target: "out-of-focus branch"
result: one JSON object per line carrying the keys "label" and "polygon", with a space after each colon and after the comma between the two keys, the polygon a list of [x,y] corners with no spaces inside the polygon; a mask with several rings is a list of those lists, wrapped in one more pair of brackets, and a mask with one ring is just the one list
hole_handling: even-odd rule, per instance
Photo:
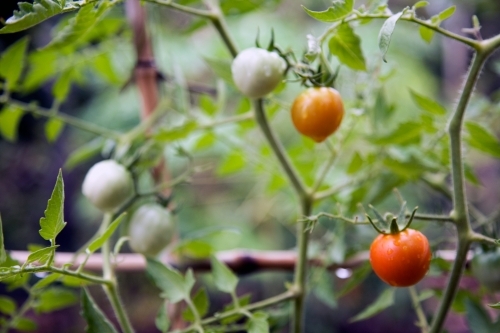
{"label": "out-of-focus branch", "polygon": [[[236,273],[241,275],[251,273],[263,271],[293,271],[297,256],[296,251],[292,250],[270,251],[242,250],[219,251],[216,256]],[[141,254],[119,254],[114,259],[113,264],[116,271],[125,272],[139,272],[145,270],[146,266],[146,260]],[[190,260],[168,257],[162,260],[167,264],[178,269],[183,270],[190,268],[197,272],[210,271],[210,259]],[[354,268],[366,262],[369,258],[369,254],[366,250],[351,257],[342,263],[333,263],[328,265],[329,269],[334,270],[338,268]],[[89,259],[85,265],[84,270],[91,271],[98,271],[102,270],[103,261],[101,254],[97,253],[91,255]],[[68,263],[72,262],[74,253],[66,252],[56,252],[54,260],[54,266],[61,267]],[[31,253],[27,251],[11,251],[10,254],[12,258],[23,264]],[[441,250],[436,252],[436,257],[450,261],[454,261],[454,251],[450,250]],[[325,266],[325,260],[321,258],[310,258],[309,264],[315,266]],[[74,261],[73,268],[77,268],[82,263],[84,256],[82,255]],[[472,258],[472,252],[469,252],[468,259]]]}

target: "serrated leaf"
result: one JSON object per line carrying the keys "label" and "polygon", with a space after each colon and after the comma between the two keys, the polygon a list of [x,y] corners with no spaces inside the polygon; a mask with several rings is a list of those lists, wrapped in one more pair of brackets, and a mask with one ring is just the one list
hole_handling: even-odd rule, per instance
{"label": "serrated leaf", "polygon": [[194,147],[194,149],[198,151],[210,148],[212,146],[217,142],[216,137],[212,132],[208,132],[200,136]]}
{"label": "serrated leaf", "polygon": [[73,276],[72,276],[65,275],[60,278],[60,282],[65,286],[74,288],[86,286],[92,284],[93,282]]}
{"label": "serrated leaf", "polygon": [[216,287],[221,291],[228,293],[234,293],[236,289],[238,283],[238,279],[236,275],[223,263],[218,260],[215,256],[211,256],[211,263],[212,273]]}
{"label": "serrated leaf", "polygon": [[431,42],[434,35],[434,31],[424,26],[420,26],[419,28],[419,32],[422,39],[428,43],[430,43]]}
{"label": "serrated leaf", "polygon": [[217,76],[233,86],[234,86],[234,82],[232,77],[231,64],[232,64],[231,60],[205,57],[204,59],[208,64],[215,74]]}
{"label": "serrated leaf", "polygon": [[198,127],[197,123],[194,121],[189,121],[181,125],[174,128],[162,130],[158,131],[155,135],[155,140],[163,142],[168,142],[182,139],[186,137],[194,130]]}
{"label": "serrated leaf", "polygon": [[179,243],[172,251],[173,253],[177,253],[181,255],[196,259],[208,258],[215,250],[212,245],[202,240],[196,239],[189,239]]}
{"label": "serrated leaf", "polygon": [[357,315],[350,319],[350,322],[354,322],[370,318],[381,312],[389,307],[393,305],[394,301],[395,288],[390,288],[383,291],[375,301],[367,307],[367,308]]}
{"label": "serrated leaf", "polygon": [[218,109],[218,107],[214,100],[210,97],[206,95],[201,95],[199,98],[199,105],[202,110],[208,115],[213,116],[216,112]]}
{"label": "serrated leaf", "polygon": [[48,201],[47,209],[45,211],[45,217],[40,218],[40,224],[41,228],[39,232],[42,237],[46,240],[51,240],[55,242],[56,237],[66,225],[66,222],[64,222],[64,184],[61,170],[59,170],[55,186],[52,193],[51,197]]}
{"label": "serrated leaf", "polygon": [[71,291],[67,289],[55,287],[53,287],[46,289],[42,290],[37,296],[34,306],[35,310],[40,313],[46,313],[58,310],[74,305],[78,301],[78,297]]}
{"label": "serrated leaf", "polygon": [[26,2],[20,2],[19,5],[20,10],[14,11],[14,15],[7,20],[4,27],[0,30],[0,34],[11,33],[21,31],[29,28],[51,17],[61,13],[75,10],[81,7],[78,1],[66,1],[62,7],[59,1],[53,0],[35,0],[33,4]]}
{"label": "serrated leaf", "polygon": [[500,158],[500,143],[499,139],[484,127],[480,124],[468,121],[465,125],[469,135],[468,134],[467,140],[468,144],[473,147],[496,158]]}
{"label": "serrated leaf", "polygon": [[52,246],[40,249],[36,251],[31,253],[28,257],[26,261],[23,265],[23,267],[30,264],[36,262],[40,262],[38,263],[42,264],[46,263],[49,258],[54,254],[55,250],[58,246],[57,244],[56,246]]}
{"label": "serrated leaf", "polygon": [[87,322],[86,333],[118,333],[114,327],[99,308],[86,289],[83,289],[82,293],[81,298],[82,315]]}
{"label": "serrated leaf", "polygon": [[61,132],[64,127],[64,123],[60,120],[55,118],[51,118],[46,122],[45,127],[45,135],[48,141],[50,142],[54,142],[59,136]]}
{"label": "serrated leaf", "polygon": [[227,155],[217,169],[217,173],[220,175],[225,175],[237,172],[242,170],[246,166],[246,162],[245,155],[238,151],[233,151]]}
{"label": "serrated leaf", "polygon": [[190,297],[190,292],[194,281],[192,278],[192,272],[190,269],[186,275],[186,279],[176,270],[174,268],[168,267],[156,260],[151,258],[147,258],[147,267],[146,271],[148,275],[162,292],[162,296],[167,298],[170,302],[175,303]]}
{"label": "serrated leaf", "polygon": [[[207,313],[209,309],[209,300],[205,288],[200,288],[192,299],[192,301],[200,317],[203,318]],[[193,322],[195,321],[195,317],[191,309],[188,306],[182,315],[183,319],[187,321]]]}
{"label": "serrated leaf", "polygon": [[17,140],[18,131],[18,127],[24,112],[23,110],[15,106],[11,105],[6,105],[0,112],[0,133],[3,137],[9,141],[13,142]]}
{"label": "serrated leaf", "polygon": [[329,47],[330,53],[338,57],[341,63],[355,70],[366,71],[366,63],[361,48],[360,38],[356,35],[350,26],[346,22],[338,27],[335,35],[329,40]]}
{"label": "serrated leaf", "polygon": [[389,47],[392,35],[394,31],[397,22],[403,14],[404,14],[405,10],[393,15],[386,20],[382,26],[378,36],[378,40],[379,48],[382,54],[383,62],[387,62],[385,57]]}
{"label": "serrated leaf", "polygon": [[57,273],[53,273],[48,275],[47,276],[40,280],[32,286],[31,290],[34,291],[40,290],[48,286],[59,279],[60,277],[61,279],[61,274]]}
{"label": "serrated leaf", "polygon": [[438,115],[445,115],[447,111],[444,107],[437,102],[431,99],[412,90],[410,90],[410,93],[412,98],[417,105],[422,109],[428,112]]}
{"label": "serrated leaf", "polygon": [[92,6],[86,6],[81,8],[78,12],[75,17],[71,19],[68,23],[53,39],[45,48],[48,49],[54,49],[66,47],[74,44],[84,37],[103,16],[111,6],[110,2],[101,1],[98,7]]}
{"label": "serrated leaf", "polygon": [[111,84],[119,85],[122,83],[122,79],[118,75],[115,70],[114,65],[110,57],[110,53],[103,53],[97,56],[93,60],[93,67],[96,73],[104,79]]}
{"label": "serrated leaf", "polygon": [[363,164],[363,159],[359,153],[357,152],[355,152],[348,167],[346,171],[347,171],[348,174],[354,174],[362,168]]}
{"label": "serrated leaf", "polygon": [[265,313],[261,312],[258,312],[253,314],[253,316],[249,319],[248,324],[248,333],[268,333],[270,332],[269,328],[269,324],[267,320],[267,316],[268,317]]}
{"label": "serrated leaf", "polygon": [[346,1],[338,0],[334,0],[331,7],[324,11],[314,11],[307,9],[304,5],[302,7],[308,15],[317,20],[323,22],[329,23],[338,21],[345,17],[351,13],[353,9],[354,0],[344,0]]}
{"label": "serrated leaf", "polygon": [[469,298],[465,300],[466,315],[467,323],[472,332],[473,333],[493,332],[493,323],[489,315],[486,310],[478,303]]}
{"label": "serrated leaf", "polygon": [[105,142],[103,138],[97,138],[79,147],[72,152],[67,158],[63,167],[68,170],[72,170],[75,167],[87,161],[100,153],[103,147]]}
{"label": "serrated leaf", "polygon": [[167,310],[165,302],[163,302],[163,303],[159,309],[155,318],[155,324],[158,330],[159,330],[163,333],[166,333],[169,329],[170,325],[170,321],[168,316],[167,315]]}
{"label": "serrated leaf", "polygon": [[5,50],[1,56],[0,61],[0,77],[6,78],[6,90],[12,90],[15,86],[21,75],[24,65],[26,50],[28,45],[29,39],[28,37],[24,37],[19,40],[10,46]]}
{"label": "serrated leaf", "polygon": [[449,18],[454,14],[456,10],[456,6],[454,5],[444,10],[437,15],[438,19],[439,17],[440,22],[442,22]]}
{"label": "serrated leaf", "polygon": [[0,295],[0,313],[10,315],[14,314],[17,308],[17,306],[15,302],[11,297],[7,296]]}
{"label": "serrated leaf", "polygon": [[127,213],[123,213],[115,219],[101,235],[90,243],[87,249],[87,253],[92,253],[96,251],[97,249],[101,248],[104,243],[105,242],[111,237],[114,232],[118,227],[123,220],[126,214]]}

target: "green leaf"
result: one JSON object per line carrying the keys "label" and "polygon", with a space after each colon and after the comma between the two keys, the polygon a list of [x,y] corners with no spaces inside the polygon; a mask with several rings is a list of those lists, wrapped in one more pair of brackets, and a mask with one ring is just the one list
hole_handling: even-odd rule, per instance
{"label": "green leaf", "polygon": [[335,35],[329,40],[329,49],[332,54],[338,57],[339,61],[352,69],[357,70],[366,71],[366,63],[361,48],[360,38],[356,35],[350,26],[346,22],[338,27]]}
{"label": "green leaf", "polygon": [[199,151],[210,148],[212,146],[217,142],[216,137],[212,132],[208,132],[200,136],[200,137],[196,143],[194,149],[198,151]]}
{"label": "green leaf", "polygon": [[40,218],[40,224],[41,228],[39,232],[42,237],[46,240],[51,240],[55,242],[56,237],[66,225],[66,222],[64,222],[64,184],[61,170],[59,170],[55,186],[52,193],[51,197],[48,201],[47,209],[45,211],[45,217]]}
{"label": "green leaf", "polygon": [[302,5],[302,7],[306,12],[309,15],[313,18],[319,21],[329,23],[334,22],[340,20],[348,15],[352,12],[353,8],[354,0],[344,0],[346,1],[338,0],[334,0],[332,6],[327,9],[328,10],[322,11],[312,11],[308,9]]}
{"label": "green leaf", "polygon": [[28,70],[26,74],[22,83],[22,87],[24,91],[29,92],[34,90],[39,87],[50,78],[54,76],[57,71],[60,70],[58,60],[58,55],[56,52],[48,51],[33,51],[28,56]]}
{"label": "green leaf", "polygon": [[[221,319],[221,324],[226,325],[233,323],[239,320],[245,316],[241,313],[237,313],[237,314]],[[240,307],[246,306],[246,305],[250,304],[251,298],[251,294],[245,294],[237,299],[237,301]],[[230,303],[223,308],[223,312],[224,312],[235,309],[234,304],[235,303]]]}
{"label": "green leaf", "polygon": [[35,310],[40,313],[46,313],[58,310],[74,305],[78,301],[78,297],[71,291],[67,289],[55,287],[52,287],[41,291],[37,296],[36,301],[34,305]]}
{"label": "green leaf", "polygon": [[155,140],[165,142],[169,142],[182,139],[187,137],[193,130],[197,129],[198,125],[195,121],[188,121],[180,126],[174,128],[163,130],[158,131],[155,135]]}
{"label": "green leaf", "polygon": [[467,321],[468,325],[472,332],[472,333],[493,332],[493,323],[490,316],[486,311],[481,305],[470,298],[465,300],[466,316]]}
{"label": "green leaf", "polygon": [[148,275],[154,282],[159,289],[162,290],[162,297],[166,297],[171,303],[176,303],[184,299],[188,299],[190,296],[191,289],[194,283],[191,270],[187,271],[185,279],[176,269],[167,266],[156,260],[151,258],[147,258],[147,267],[146,271]]}
{"label": "green leaf", "polygon": [[439,17],[440,22],[442,22],[449,18],[454,14],[456,10],[456,6],[454,5],[444,10],[437,15],[438,19]]}
{"label": "green leaf", "polygon": [[267,319],[268,315],[262,312],[255,312],[248,322],[248,333],[270,333],[269,326]]}
{"label": "green leaf", "polygon": [[215,114],[218,109],[218,107],[214,100],[210,97],[206,95],[201,95],[199,98],[199,105],[202,110],[207,114],[211,116]]}
{"label": "green leaf", "polygon": [[420,108],[430,113],[432,113],[438,115],[445,115],[447,111],[446,110],[445,108],[435,101],[416,92],[412,90],[410,90],[410,92],[411,96],[414,101],[419,107]]}
{"label": "green leaf", "polygon": [[0,134],[6,139],[12,142],[17,141],[18,128],[19,124],[24,113],[22,109],[12,105],[6,105],[0,112]]}
{"label": "green leaf", "polygon": [[82,300],[81,301],[82,315],[87,322],[86,333],[118,333],[114,327],[99,308],[86,289],[84,288],[81,296]]}
{"label": "green leaf", "polygon": [[208,64],[215,74],[217,76],[221,78],[225,81],[233,86],[234,86],[234,80],[233,82],[231,67],[232,61],[227,59],[211,58],[205,57],[204,59]]}
{"label": "green leaf", "polygon": [[7,262],[8,256],[5,250],[4,238],[3,231],[3,224],[2,219],[0,214],[0,264],[3,264]]}
{"label": "green leaf", "polygon": [[382,26],[378,36],[378,40],[379,48],[382,54],[383,60],[385,62],[387,62],[385,56],[388,50],[390,44],[391,38],[395,28],[397,22],[407,9],[393,15],[386,20]]}
{"label": "green leaf", "polygon": [[74,44],[84,37],[103,16],[111,6],[109,2],[100,1],[97,8],[94,6],[86,6],[81,8],[77,13],[68,23],[53,39],[45,48],[48,49],[52,49],[63,48]]}
{"label": "green leaf", "polygon": [[122,83],[122,80],[116,72],[114,66],[114,64],[111,59],[111,55],[108,53],[103,53],[93,58],[93,67],[96,73],[99,75],[110,84],[119,85]]}
{"label": "green leaf", "polygon": [[92,253],[96,251],[97,249],[101,248],[105,241],[107,241],[112,235],[117,228],[123,220],[124,216],[125,218],[126,213],[123,213],[115,219],[101,235],[90,243],[87,249],[87,253]]}
{"label": "green leaf", "polygon": [[384,290],[383,294],[380,294],[378,298],[364,310],[360,313],[354,317],[350,319],[350,322],[360,321],[372,317],[381,312],[387,308],[393,305],[394,301],[395,288],[391,288]]}
{"label": "green leaf", "polygon": [[24,37],[19,40],[6,49],[2,55],[0,59],[0,76],[6,79],[6,90],[12,90],[15,86],[19,79],[21,75],[24,65],[26,50],[28,45],[29,39],[28,37]]}
{"label": "green leaf", "polygon": [[357,152],[355,152],[348,167],[346,171],[347,171],[348,174],[354,174],[357,172],[362,168],[363,164],[363,159],[359,153]]}
{"label": "green leaf", "polygon": [[215,250],[212,245],[202,240],[196,239],[188,239],[179,243],[171,252],[177,253],[181,255],[196,259],[208,258]]}
{"label": "green leaf", "polygon": [[163,333],[164,333],[168,332],[170,325],[170,321],[168,316],[167,315],[167,310],[165,302],[163,302],[157,313],[156,317],[155,318],[155,324],[158,330],[159,330]]}
{"label": "green leaf", "polygon": [[[207,313],[209,309],[209,301],[206,289],[202,287],[196,293],[192,300],[195,307],[200,317],[203,318]],[[187,321],[193,322],[195,321],[195,317],[191,309],[188,306],[182,315],[183,319]]]}
{"label": "green leaf", "polygon": [[60,280],[60,281],[64,286],[71,287],[73,288],[86,286],[92,284],[93,282],[73,276],[63,275]]}
{"label": "green leaf", "polygon": [[51,17],[61,13],[75,10],[81,7],[79,1],[71,1],[69,0],[62,2],[55,0],[35,0],[34,3],[22,2],[18,3],[20,10],[18,11],[14,11],[14,15],[7,20],[4,27],[0,30],[0,34],[18,32],[29,28]]}
{"label": "green leaf", "polygon": [[61,278],[61,274],[57,273],[53,273],[48,275],[42,279],[40,280],[32,286],[31,290],[34,291],[40,290],[48,286],[54,282]]}
{"label": "green leaf", "polygon": [[52,88],[52,92],[55,99],[59,102],[63,102],[66,98],[70,91],[71,85],[73,81],[73,67],[70,67],[62,72],[57,79],[54,84]]}
{"label": "green leaf", "polygon": [[46,137],[49,142],[54,142],[59,136],[61,132],[64,127],[64,123],[60,120],[55,118],[51,118],[46,122],[45,127],[45,133]]}
{"label": "green leaf", "polygon": [[474,170],[469,164],[465,164],[464,167],[464,172],[466,179],[467,180],[472,184],[478,186],[482,185],[481,181],[480,180],[477,176]]}
{"label": "green leaf", "polygon": [[337,293],[336,297],[339,298],[347,294],[363,282],[368,276],[372,270],[371,266],[368,262],[363,265],[359,267],[354,270],[352,275],[343,286]]}
{"label": "green leaf", "polygon": [[422,127],[421,129],[422,124],[415,122],[407,122],[399,125],[396,130],[384,136],[372,139],[372,142],[379,145],[388,145],[392,144],[397,145],[403,145],[414,144],[420,142]]}
{"label": "green leaf", "polygon": [[238,151],[233,151],[227,155],[217,169],[217,174],[221,175],[225,175],[238,172],[242,170],[246,165],[246,161],[245,156],[242,152]]}
{"label": "green leaf", "polygon": [[475,148],[496,158],[500,158],[500,142],[498,138],[480,124],[469,121],[470,122],[466,122],[465,126],[469,134],[467,138],[466,138],[469,145]]}
{"label": "green leaf", "polygon": [[19,317],[14,320],[11,327],[19,331],[32,331],[36,330],[37,326],[36,322],[28,318],[24,317]]}
{"label": "green leaf", "polygon": [[430,43],[431,42],[434,35],[434,31],[424,26],[420,26],[419,28],[419,32],[422,39],[428,43]]}
{"label": "green leaf", "polygon": [[215,256],[211,256],[211,263],[212,273],[216,287],[221,291],[228,293],[234,293],[236,289],[238,283],[238,279],[236,275],[223,263],[218,260]]}
{"label": "green leaf", "polygon": [[0,295],[0,313],[10,315],[14,314],[17,308],[17,306],[15,302],[11,297],[7,296]]}
{"label": "green leaf", "polygon": [[317,282],[313,290],[315,296],[321,301],[328,306],[333,309],[337,308],[338,305],[336,296],[333,287],[333,281],[329,272],[324,268],[320,268],[316,270],[317,273],[312,275],[319,275]]}
{"label": "green leaf", "polygon": [[413,9],[414,7],[415,9],[425,7],[429,5],[429,2],[427,1],[419,1],[413,5]]}
{"label": "green leaf", "polygon": [[68,170],[72,170],[75,167],[87,161],[100,153],[104,145],[104,139],[99,137],[79,147],[72,152],[65,161],[64,168]]}
{"label": "green leaf", "polygon": [[27,265],[36,262],[40,262],[38,263],[43,264],[47,262],[50,257],[54,254],[55,250],[58,246],[57,244],[56,246],[52,246],[40,249],[31,253],[28,257],[26,261],[23,265],[23,267]]}

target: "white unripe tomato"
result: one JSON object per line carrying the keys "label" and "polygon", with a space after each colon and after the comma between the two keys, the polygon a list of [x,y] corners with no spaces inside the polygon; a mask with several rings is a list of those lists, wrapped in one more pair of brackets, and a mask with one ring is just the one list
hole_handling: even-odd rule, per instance
{"label": "white unripe tomato", "polygon": [[98,208],[105,212],[111,212],[117,209],[122,205],[133,195],[134,189],[132,176],[128,170],[122,165],[113,160],[105,160],[97,163],[89,169],[83,182],[82,189],[83,194]]}
{"label": "white unripe tomato", "polygon": [[170,212],[165,208],[158,204],[152,203],[141,205],[136,211],[135,211],[130,220],[129,229],[129,244],[133,251],[146,255],[153,256],[157,254],[169,244],[172,239],[174,232],[174,226]]}
{"label": "white unripe tomato", "polygon": [[246,49],[238,54],[232,63],[232,73],[233,79],[238,89],[246,96],[250,98],[259,98],[264,96],[273,91],[283,78],[283,74],[286,68],[286,63],[277,53],[268,51],[264,49],[254,47]]}

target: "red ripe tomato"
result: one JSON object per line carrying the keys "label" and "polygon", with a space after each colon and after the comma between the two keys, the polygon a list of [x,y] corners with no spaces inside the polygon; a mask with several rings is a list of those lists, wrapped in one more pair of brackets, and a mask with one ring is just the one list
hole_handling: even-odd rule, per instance
{"label": "red ripe tomato", "polygon": [[341,123],[344,113],[343,103],[340,95],[338,91],[332,88],[326,87],[317,87],[313,88],[309,88],[301,93],[295,100],[291,109],[291,115],[293,123],[297,130],[302,134],[309,137],[315,141],[320,142],[324,141],[327,137],[335,132]]}
{"label": "red ripe tomato", "polygon": [[396,234],[379,235],[372,243],[370,249],[370,261],[373,269],[378,276],[385,282],[392,286],[399,287],[405,287],[413,285],[420,281],[426,274],[430,266],[431,254],[429,243],[425,235],[418,231],[411,229],[407,229]]}

